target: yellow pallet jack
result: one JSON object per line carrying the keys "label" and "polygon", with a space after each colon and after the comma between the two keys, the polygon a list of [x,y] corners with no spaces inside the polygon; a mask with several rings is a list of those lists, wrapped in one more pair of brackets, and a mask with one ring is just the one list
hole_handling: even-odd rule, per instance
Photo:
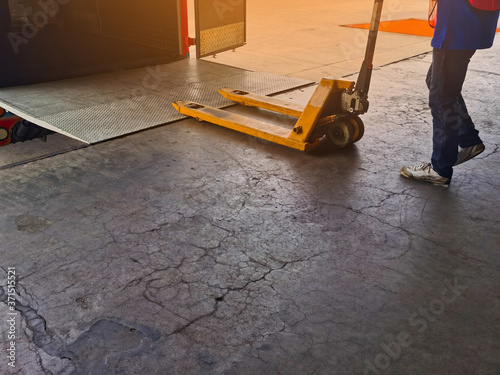
{"label": "yellow pallet jack", "polygon": [[197,103],[180,101],[171,104],[182,114],[195,118],[199,121],[206,121],[263,139],[303,151],[307,151],[316,148],[324,138],[335,148],[341,148],[360,140],[364,134],[364,125],[359,115],[367,112],[369,106],[368,93],[373,67],[373,60],[383,4],[383,0],[375,0],[365,57],[356,83],[348,81],[328,79],[322,79],[312,96],[308,104],[304,107],[281,99],[250,93],[245,91],[225,88],[218,90],[220,94],[230,100],[243,105],[256,107],[297,118],[298,119],[292,130],[255,119]]}

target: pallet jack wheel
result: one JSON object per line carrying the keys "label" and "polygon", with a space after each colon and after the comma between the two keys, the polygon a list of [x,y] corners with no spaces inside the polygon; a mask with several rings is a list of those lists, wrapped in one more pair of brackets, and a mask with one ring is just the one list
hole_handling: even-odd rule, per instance
{"label": "pallet jack wheel", "polygon": [[360,117],[359,116],[355,116],[350,119],[350,123],[353,127],[354,129],[353,142],[354,143],[358,141],[363,137],[365,130],[364,124]]}
{"label": "pallet jack wheel", "polygon": [[332,124],[328,129],[326,133],[326,137],[335,148],[341,148],[345,147],[353,142],[353,137],[355,133],[354,126],[348,121],[339,121]]}

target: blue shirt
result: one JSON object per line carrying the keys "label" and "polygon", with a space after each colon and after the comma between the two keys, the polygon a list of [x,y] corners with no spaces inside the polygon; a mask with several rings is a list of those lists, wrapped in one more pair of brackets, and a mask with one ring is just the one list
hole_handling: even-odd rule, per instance
{"label": "blue shirt", "polygon": [[499,12],[481,11],[471,7],[468,0],[438,0],[437,13],[437,22],[434,34],[431,44],[433,48],[442,49],[483,49],[490,48],[493,44],[499,17]]}

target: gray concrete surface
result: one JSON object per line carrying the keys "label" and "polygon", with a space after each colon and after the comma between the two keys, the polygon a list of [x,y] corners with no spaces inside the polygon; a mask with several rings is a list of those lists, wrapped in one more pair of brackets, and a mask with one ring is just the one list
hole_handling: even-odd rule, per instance
{"label": "gray concrete surface", "polygon": [[[340,151],[305,154],[209,124],[188,120],[10,169],[0,171],[1,294],[0,323],[2,334],[1,374],[47,374],[433,374],[500,374],[499,259],[499,152],[498,59],[500,50],[498,42],[494,49],[477,53],[463,93],[487,147],[485,154],[457,168],[449,190],[401,178],[397,172],[402,165],[429,159],[431,133],[424,78],[431,56],[424,55],[375,70],[370,111],[365,117],[366,136],[354,146]],[[9,311],[7,280],[9,267],[16,267],[16,311]],[[303,103],[310,97],[313,87],[281,95]],[[15,368],[9,367],[9,341],[15,341]],[[9,331],[16,339],[6,340]]]}
{"label": "gray concrete surface", "polygon": [[[474,58],[463,93],[487,147],[485,153],[457,168],[449,190],[399,177],[400,166],[429,160],[431,147],[430,119],[424,78],[431,56],[423,55],[376,69],[373,76],[370,111],[364,116],[366,135],[357,145],[340,151],[305,154],[208,124],[188,120],[12,168],[0,170],[0,374],[49,374],[308,375],[362,374],[463,375],[496,375],[500,373],[499,214],[499,107],[498,103],[500,43],[491,50],[479,52]],[[268,57],[276,46],[256,43],[227,58],[244,57],[235,63],[288,70],[278,73],[313,79],[324,71],[347,73],[359,69],[343,70],[330,55],[311,62],[293,44],[280,47],[290,52],[288,60],[276,53],[270,65]],[[394,48],[393,62],[402,54],[421,52],[407,38],[394,36],[381,47]],[[309,35],[325,32],[320,24],[314,31],[297,22],[307,9],[296,0],[289,1],[295,29]],[[349,15],[347,7],[338,22],[364,22],[365,0],[355,0]],[[395,18],[411,16],[424,2],[389,2]],[[262,28],[271,20],[265,5],[279,6],[276,1],[251,0],[252,9],[261,15]],[[308,100],[314,86],[280,95],[303,104]],[[281,35],[279,22],[291,23],[292,18],[276,17],[275,35]],[[15,271],[18,280],[8,289],[9,271]],[[243,110],[246,114],[266,118],[264,111]],[[269,121],[286,124],[286,118],[271,115]],[[265,41],[253,22],[254,40]],[[310,8],[327,3],[314,1]]]}
{"label": "gray concrete surface", "polygon": [[44,141],[41,139],[36,139],[29,142],[23,142],[11,144],[7,147],[0,147],[0,170],[10,168],[14,166],[21,165],[56,155],[87,146],[86,144],[60,134],[53,134]]}

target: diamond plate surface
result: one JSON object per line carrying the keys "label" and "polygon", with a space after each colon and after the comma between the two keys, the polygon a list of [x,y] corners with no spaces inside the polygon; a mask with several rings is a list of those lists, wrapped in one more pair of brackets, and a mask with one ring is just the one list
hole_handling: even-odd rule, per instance
{"label": "diamond plate surface", "polygon": [[312,81],[268,73],[246,71],[217,64],[193,59],[165,65],[150,71],[147,75],[144,69],[116,73],[23,87],[0,89],[0,106],[4,106],[11,111],[40,125],[90,144],[107,140],[178,120],[184,117],[175,110],[171,104],[175,100],[193,101],[220,108],[232,104],[218,93],[218,88],[227,87],[249,91],[264,95],[268,95],[310,84]]}
{"label": "diamond plate surface", "polygon": [[211,54],[240,46],[245,43],[245,23],[242,22],[200,31],[200,57],[206,56]]}

